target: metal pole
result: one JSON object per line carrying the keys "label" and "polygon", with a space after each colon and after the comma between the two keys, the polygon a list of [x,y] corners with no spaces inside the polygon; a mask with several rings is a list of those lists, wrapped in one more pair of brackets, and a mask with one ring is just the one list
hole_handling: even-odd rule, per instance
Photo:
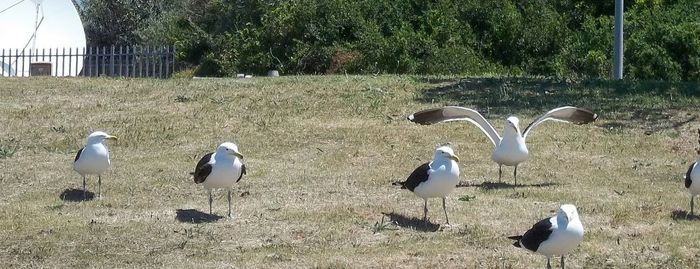
{"label": "metal pole", "polygon": [[615,0],[615,19],[614,38],[613,59],[614,57],[613,76],[615,80],[619,80],[623,79],[623,37],[623,12],[624,0]]}

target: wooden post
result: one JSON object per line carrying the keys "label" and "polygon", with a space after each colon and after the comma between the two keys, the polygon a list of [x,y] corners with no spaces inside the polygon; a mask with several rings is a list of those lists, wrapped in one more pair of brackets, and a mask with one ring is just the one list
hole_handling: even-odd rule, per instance
{"label": "wooden post", "polygon": [[72,70],[72,47],[69,47],[68,60],[69,64],[68,62],[68,75],[71,76]]}
{"label": "wooden post", "polygon": [[109,59],[110,65],[110,71],[108,75],[109,76],[111,77],[114,76],[114,64],[115,52],[115,48],[113,44],[111,47],[111,54]]}

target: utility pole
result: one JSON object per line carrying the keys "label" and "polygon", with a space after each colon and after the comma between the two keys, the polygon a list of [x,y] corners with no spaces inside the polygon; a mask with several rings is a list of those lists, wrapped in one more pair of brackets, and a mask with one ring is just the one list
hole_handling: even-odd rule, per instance
{"label": "utility pole", "polygon": [[614,38],[613,59],[614,57],[613,73],[613,77],[615,80],[619,80],[623,79],[623,45],[624,41],[623,32],[623,12],[624,0],[615,0],[615,17]]}

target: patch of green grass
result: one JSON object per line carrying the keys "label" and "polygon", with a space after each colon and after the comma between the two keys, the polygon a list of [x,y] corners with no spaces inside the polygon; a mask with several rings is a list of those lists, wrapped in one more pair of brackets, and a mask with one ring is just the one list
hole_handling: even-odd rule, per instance
{"label": "patch of green grass", "polygon": [[385,221],[385,216],[383,215],[380,221],[375,222],[375,223],[372,227],[372,232],[376,234],[376,233],[380,233],[384,231],[394,230],[398,229],[395,224],[390,221]]}
{"label": "patch of green grass", "polygon": [[48,205],[47,208],[53,210],[57,210],[63,208],[64,204],[65,203],[55,203]]}
{"label": "patch of green grass", "polygon": [[0,139],[0,159],[9,158],[11,157],[17,152],[18,148],[18,142],[13,138],[9,139]]}
{"label": "patch of green grass", "polygon": [[476,199],[476,196],[465,195],[460,197],[459,196],[458,200],[461,201],[467,202],[472,201]]}

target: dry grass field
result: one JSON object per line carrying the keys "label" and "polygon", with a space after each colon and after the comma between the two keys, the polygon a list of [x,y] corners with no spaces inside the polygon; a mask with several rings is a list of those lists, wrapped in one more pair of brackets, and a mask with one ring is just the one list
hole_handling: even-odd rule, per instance
{"label": "dry grass field", "polygon": [[[135,267],[352,268],[542,268],[546,258],[513,247],[506,236],[520,234],[540,219],[552,215],[560,203],[576,203],[586,230],[584,241],[566,260],[570,268],[700,268],[700,218],[688,218],[689,196],[681,181],[688,166],[696,157],[700,88],[697,84],[650,82],[563,82],[532,78],[458,78],[406,76],[313,76],[272,78],[191,80],[100,79],[71,79],[49,78],[0,80],[0,267],[130,268]],[[500,133],[506,115],[520,115],[522,129],[532,118],[553,107],[568,104],[593,108],[601,117],[593,124],[581,126],[550,122],[538,126],[527,139],[532,158],[519,167],[519,186],[512,186],[512,167],[505,168],[503,183],[497,183],[497,165],[489,160],[492,147],[480,130],[463,122],[422,126],[406,121],[405,116],[418,110],[447,104],[469,106],[484,111]],[[461,159],[461,183],[447,200],[451,226],[446,226],[439,198],[429,201],[430,226],[421,227],[422,199],[390,184],[403,179],[417,166],[430,159],[436,146],[450,142]],[[214,216],[208,215],[206,192],[189,176],[199,158],[225,140],[238,143],[249,171],[235,190],[232,219],[226,218],[225,191],[215,191]],[[109,145],[113,165],[103,179],[103,199],[80,200],[81,177],[72,170],[72,160],[87,136],[93,130],[105,130],[121,139]],[[88,190],[96,191],[96,179],[90,177]]]}

